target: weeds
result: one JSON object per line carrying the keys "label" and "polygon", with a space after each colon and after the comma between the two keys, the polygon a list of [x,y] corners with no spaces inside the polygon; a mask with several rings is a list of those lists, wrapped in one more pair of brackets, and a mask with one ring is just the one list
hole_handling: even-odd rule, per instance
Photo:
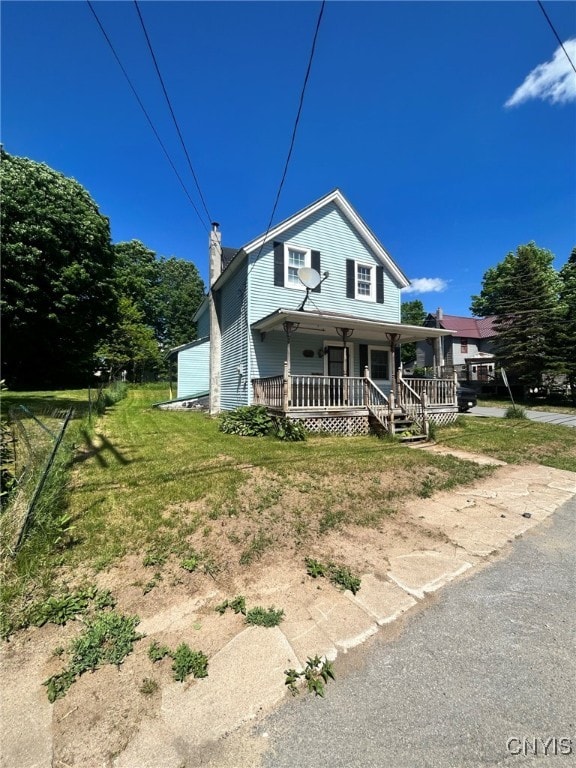
{"label": "weeds", "polygon": [[246,607],[245,600],[244,596],[240,595],[234,598],[230,601],[226,600],[220,604],[215,607],[216,612],[223,616],[227,608],[231,608],[235,614],[242,613],[240,614],[246,615]]}
{"label": "weeds", "polygon": [[245,620],[247,624],[261,626],[270,628],[278,625],[284,619],[284,611],[281,609],[276,609],[272,607],[267,610],[259,606],[258,606],[246,612]]}
{"label": "weeds", "polygon": [[241,554],[239,559],[240,565],[249,565],[255,560],[260,558],[265,550],[273,544],[272,538],[268,536],[260,529],[257,534],[253,535],[252,539],[249,545]]}
{"label": "weeds", "polygon": [[284,611],[281,609],[276,609],[272,607],[267,610],[259,606],[246,610],[246,602],[244,596],[240,595],[231,600],[226,600],[215,607],[216,612],[223,615],[228,608],[232,609],[234,613],[244,615],[246,624],[268,627],[273,627],[278,625],[284,618]]}
{"label": "weeds", "polygon": [[311,558],[306,558],[305,562],[307,573],[313,578],[326,577],[333,583],[344,590],[349,589],[354,595],[359,591],[361,584],[361,579],[353,574],[347,566],[339,566],[333,563],[324,564]]}
{"label": "weeds", "polygon": [[163,645],[161,646],[157,641],[153,641],[150,645],[148,649],[148,656],[151,661],[155,663],[170,655],[171,654],[170,647]]}
{"label": "weeds", "polygon": [[144,678],[140,687],[140,691],[143,695],[150,696],[154,694],[158,691],[159,687],[158,683],[154,679],[146,677]]}
{"label": "weeds", "polygon": [[526,410],[524,407],[517,405],[510,405],[506,410],[505,414],[505,418],[518,420],[527,419]]}
{"label": "weeds", "polygon": [[299,672],[292,668],[285,671],[286,678],[285,684],[293,695],[299,694],[299,684],[304,682],[309,692],[321,697],[325,696],[325,686],[331,678],[334,681],[335,677],[332,663],[326,659],[322,660],[318,655],[313,658],[308,657],[306,665],[303,671]]}
{"label": "weeds", "polygon": [[71,643],[69,651],[70,661],[67,667],[61,672],[51,677],[42,684],[46,686],[48,698],[51,703],[65,694],[78,677],[88,670],[93,671],[105,663],[113,664],[119,667],[127,655],[132,652],[134,643],[144,636],[134,631],[140,619],[136,616],[130,617],[107,611],[94,618],[87,620],[86,627],[82,634]]}
{"label": "weeds", "polygon": [[173,662],[172,667],[174,680],[182,682],[191,674],[196,678],[202,678],[208,676],[208,659],[204,653],[200,651],[194,651],[185,643],[181,643],[172,656]]}
{"label": "weeds", "polygon": [[34,605],[30,610],[30,623],[39,627],[47,623],[51,623],[64,626],[68,621],[73,620],[76,616],[86,614],[89,609],[97,611],[107,608],[115,607],[116,602],[109,590],[99,590],[94,585],[71,592],[67,592],[60,595],[51,597],[41,603]]}

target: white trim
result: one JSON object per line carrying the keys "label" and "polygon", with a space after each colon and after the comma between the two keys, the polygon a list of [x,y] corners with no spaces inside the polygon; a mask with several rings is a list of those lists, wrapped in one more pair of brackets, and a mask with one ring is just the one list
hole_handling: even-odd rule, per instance
{"label": "white trim", "polygon": [[291,243],[284,243],[284,288],[293,289],[302,291],[306,290],[304,284],[299,281],[297,283],[293,283],[288,280],[289,268],[289,251],[293,251],[302,254],[304,257],[304,267],[311,267],[311,249],[302,247]]}
{"label": "white trim", "polygon": [[247,253],[253,252],[261,247],[264,242],[270,242],[277,238],[284,231],[296,225],[330,203],[334,203],[366,242],[381,262],[399,283],[399,287],[408,287],[410,282],[381,244],[337,188],[323,197],[279,224],[268,232],[256,238],[244,246],[243,250]]}
{"label": "white trim", "polygon": [[[377,275],[376,265],[364,263],[359,261],[354,261],[355,269],[354,275],[355,277],[354,285],[355,293],[355,299],[373,303],[376,301],[376,273]],[[370,277],[369,283],[370,287],[370,292],[368,295],[360,294],[358,290],[359,277],[358,272],[359,268],[369,269]]]}

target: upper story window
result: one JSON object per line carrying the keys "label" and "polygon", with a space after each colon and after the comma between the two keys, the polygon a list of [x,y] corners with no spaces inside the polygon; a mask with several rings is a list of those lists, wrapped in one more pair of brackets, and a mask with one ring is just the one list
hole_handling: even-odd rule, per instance
{"label": "upper story window", "polygon": [[[274,266],[273,277],[274,285],[278,287],[307,290],[298,277],[298,272],[302,267],[312,268],[321,274],[321,255],[318,250],[276,241],[273,244],[273,252]],[[321,293],[321,284],[311,290],[315,293]]]}
{"label": "upper story window", "polygon": [[357,263],[356,264],[356,281],[355,286],[356,294],[356,298],[370,301],[374,301],[374,267]]}
{"label": "upper story window", "polygon": [[306,288],[299,279],[298,274],[298,270],[303,267],[311,267],[311,255],[310,250],[298,249],[287,245],[286,249],[285,268],[286,266],[285,282],[285,286],[304,290]]}
{"label": "upper story window", "polygon": [[461,338],[460,343],[460,349],[461,353],[468,353],[468,339],[466,338]]}
{"label": "upper story window", "polygon": [[346,297],[350,299],[357,299],[370,302],[384,303],[384,271],[382,266],[378,264],[368,264],[350,259],[346,259]]}

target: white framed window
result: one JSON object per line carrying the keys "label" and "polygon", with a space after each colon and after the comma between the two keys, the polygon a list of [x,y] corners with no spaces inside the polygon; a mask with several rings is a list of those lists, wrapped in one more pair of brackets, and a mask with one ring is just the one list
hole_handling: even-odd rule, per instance
{"label": "white framed window", "polygon": [[373,265],[368,265],[356,262],[355,265],[355,298],[367,301],[375,301],[375,269]]}
{"label": "white framed window", "polygon": [[295,288],[296,289],[305,290],[305,286],[301,282],[298,277],[298,270],[303,267],[311,267],[311,250],[285,245],[285,257],[284,261],[285,267],[285,277],[284,281],[285,287]]}

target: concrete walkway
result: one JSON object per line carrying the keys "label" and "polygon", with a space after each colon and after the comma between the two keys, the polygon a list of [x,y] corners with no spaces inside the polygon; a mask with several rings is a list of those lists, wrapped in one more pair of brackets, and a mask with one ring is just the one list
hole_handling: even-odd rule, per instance
{"label": "concrete walkway", "polygon": [[161,720],[145,723],[126,750],[112,762],[115,768],[179,768],[207,764],[199,756],[214,741],[256,716],[271,710],[286,694],[283,671],[290,667],[303,668],[308,656],[319,655],[334,659],[378,632],[380,627],[395,621],[406,612],[416,608],[426,597],[464,574],[468,575],[515,538],[546,519],[561,505],[576,495],[576,473],[531,465],[517,467],[503,466],[490,478],[465,489],[439,494],[430,499],[419,499],[411,503],[414,522],[432,527],[453,544],[452,555],[442,551],[410,551],[408,537],[406,554],[391,558],[385,577],[363,574],[361,590],[355,595],[330,588],[319,591],[311,579],[296,579],[285,596],[276,598],[286,609],[286,620],[275,629],[252,628],[244,630],[211,659],[208,678],[187,689],[178,684],[170,685],[163,692]]}
{"label": "concrete walkway", "polygon": [[[533,421],[558,425],[576,428],[576,415],[574,414],[547,412],[526,409],[526,414],[527,418]],[[476,406],[464,415],[486,417],[504,417],[506,412],[506,408]]]}
{"label": "concrete walkway", "polygon": [[[409,611],[418,609],[430,595],[456,579],[472,574],[516,537],[547,519],[556,509],[576,495],[576,473],[536,465],[500,466],[492,476],[468,487],[411,500],[405,547],[382,559],[381,571],[363,574],[359,593],[341,592],[328,583],[321,584],[297,571],[282,593],[270,593],[270,602],[285,609],[285,618],[278,628],[268,629],[257,627],[244,628],[209,659],[209,677],[185,685],[174,683],[163,686],[161,709],[155,717],[145,718],[124,751],[105,763],[108,768],[193,768],[199,765],[222,765],[200,757],[217,749],[217,741],[244,723],[273,709],[287,694],[284,669],[304,667],[307,657],[317,655],[332,659],[365,641]],[[27,686],[22,687],[22,671],[3,664],[2,754],[0,764],[3,768],[47,768],[52,765],[51,710],[39,678],[30,673]],[[423,551],[410,546],[410,530],[420,526],[435,532],[434,547]],[[163,627],[158,615],[142,622],[138,629],[146,633],[150,642]],[[194,625],[196,607],[185,616],[187,626]],[[229,764],[238,768],[248,764],[242,761]],[[91,765],[104,765],[99,755]],[[196,604],[213,604],[209,598]]]}

